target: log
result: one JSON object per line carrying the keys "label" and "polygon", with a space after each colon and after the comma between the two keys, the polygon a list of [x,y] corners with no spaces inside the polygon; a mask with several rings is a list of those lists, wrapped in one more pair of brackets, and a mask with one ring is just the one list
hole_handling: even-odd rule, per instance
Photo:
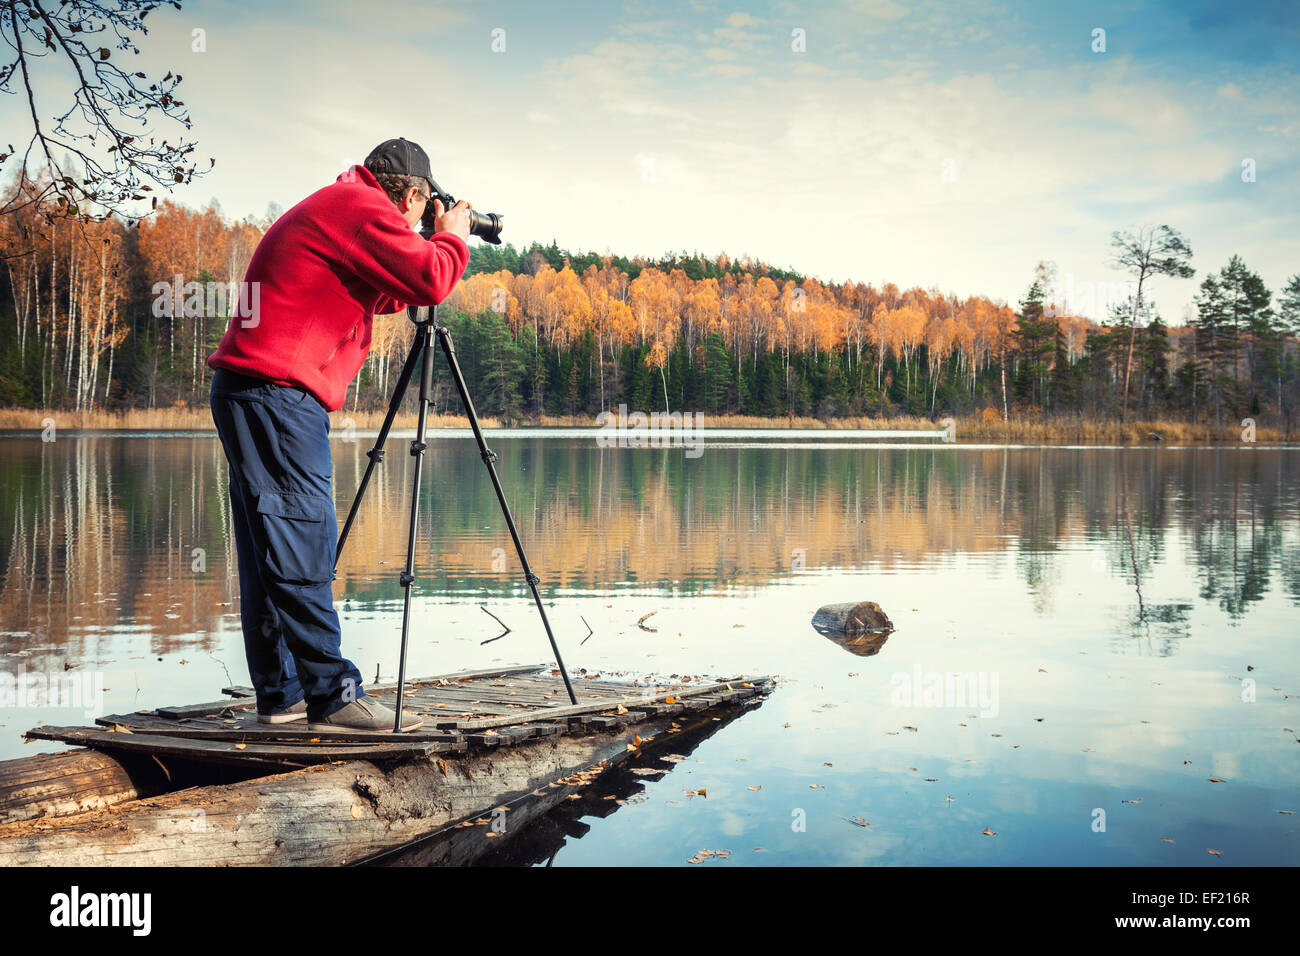
{"label": "log", "polygon": [[866,601],[862,602],[826,605],[819,609],[813,617],[812,625],[821,634],[856,656],[864,657],[877,655],[894,629],[893,624],[880,606],[876,602]]}
{"label": "log", "polygon": [[834,634],[849,637],[886,633],[894,630],[893,624],[883,610],[876,602],[866,601],[862,602],[825,605],[817,611],[812,621],[813,627],[824,635]]}
{"label": "log", "polygon": [[269,865],[344,865],[359,862],[423,838],[543,788],[577,786],[574,776],[602,762],[622,760],[635,733],[647,737],[665,732],[672,720],[665,717],[632,729],[574,737],[550,736],[514,747],[463,757],[427,755],[385,768],[365,760],[325,765],[219,786],[199,788],[118,803],[98,812],[0,824],[0,866]]}
{"label": "log", "polygon": [[52,754],[40,754],[0,762],[0,824],[40,817],[49,817],[101,809],[156,792],[165,781],[165,774],[156,768],[153,775],[106,754],[87,750],[70,750]]}

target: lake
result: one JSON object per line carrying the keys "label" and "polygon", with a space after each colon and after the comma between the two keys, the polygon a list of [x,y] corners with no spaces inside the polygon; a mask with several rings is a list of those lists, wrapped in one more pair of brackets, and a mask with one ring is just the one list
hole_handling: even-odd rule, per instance
{"label": "lake", "polygon": [[[1300,599],[1300,448],[1254,446],[1109,448],[883,444],[853,433],[707,433],[700,448],[601,447],[590,430],[487,432],[499,472],[570,672],[595,676],[779,674],[779,688],[761,705],[720,726],[660,775],[606,780],[618,799],[537,824],[495,850],[490,863],[683,865],[703,849],[728,849],[698,865],[880,864],[1293,865],[1300,861],[1300,656],[1296,629]],[[0,706],[0,760],[64,747],[20,738],[33,725],[88,723],[95,715],[218,698],[228,683],[246,684],[224,456],[215,436],[59,433],[56,442],[11,435],[0,439],[0,673],[74,674],[95,690],[94,708]],[[553,659],[476,445],[460,430],[431,437],[422,492],[409,676]],[[347,652],[368,679],[396,675],[411,463],[404,438],[395,437],[366,497],[334,582]],[[810,626],[822,604],[876,600],[897,628],[884,642],[835,642]],[[364,434],[334,440],[335,496],[342,523],[374,439]]]}

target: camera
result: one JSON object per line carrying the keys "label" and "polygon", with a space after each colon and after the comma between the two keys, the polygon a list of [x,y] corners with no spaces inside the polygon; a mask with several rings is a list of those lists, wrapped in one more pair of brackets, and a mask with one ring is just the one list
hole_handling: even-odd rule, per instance
{"label": "camera", "polygon": [[[500,234],[503,227],[503,215],[495,213],[482,213],[469,209],[471,235],[476,236],[486,242],[500,245]],[[435,208],[432,201],[434,197],[441,201],[444,211],[450,210],[456,203],[455,199],[430,178],[433,193],[421,221],[421,234],[426,238],[433,234],[435,226]]]}

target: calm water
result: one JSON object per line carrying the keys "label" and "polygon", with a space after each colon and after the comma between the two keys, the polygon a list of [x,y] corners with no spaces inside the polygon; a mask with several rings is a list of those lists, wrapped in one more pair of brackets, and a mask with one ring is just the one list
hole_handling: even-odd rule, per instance
{"label": "calm water", "polygon": [[[623,805],[605,805],[562,834],[543,820],[537,840],[515,837],[496,862],[683,864],[702,848],[732,851],[702,866],[801,864],[1294,864],[1300,861],[1300,818],[1279,811],[1300,811],[1300,656],[1296,642],[1300,581],[1299,448],[1129,448],[875,447],[843,435],[784,443],[710,438],[697,458],[678,448],[600,448],[589,434],[490,433],[489,440],[569,667],[608,675],[778,673],[785,681],[765,704],[721,726],[660,778],[622,781]],[[228,682],[246,683],[222,450],[214,437],[60,436],[56,442],[0,437],[0,671],[71,675],[104,688],[98,710],[0,707],[0,759],[62,747],[21,743],[20,732],[39,723],[85,723],[96,714],[216,698]],[[410,675],[551,659],[475,444],[460,434],[433,439],[424,483]],[[395,673],[411,459],[395,438],[339,568],[336,590],[348,652],[367,677]],[[856,649],[822,637],[809,624],[821,604],[877,600],[898,628],[882,646]],[[371,443],[335,441],[335,499],[345,515]],[[966,677],[983,698],[941,693],[947,673]],[[498,641],[499,627],[481,603],[514,629]]]}

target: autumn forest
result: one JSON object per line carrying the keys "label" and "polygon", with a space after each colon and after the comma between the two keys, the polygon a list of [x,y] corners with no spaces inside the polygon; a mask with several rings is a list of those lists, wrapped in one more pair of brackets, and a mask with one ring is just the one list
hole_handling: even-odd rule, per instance
{"label": "autumn forest", "polygon": [[[441,308],[479,413],[511,422],[538,421],[544,416],[591,415],[624,403],[631,408],[778,417],[983,415],[987,418],[1139,418],[1228,423],[1249,415],[1289,428],[1300,388],[1296,335],[1300,328],[1300,273],[1274,295],[1238,256],[1216,270],[1197,267],[1196,317],[1185,326],[1169,326],[1147,296],[1115,302],[1100,324],[1075,314],[1052,297],[1055,266],[1040,262],[1015,307],[980,296],[848,281],[834,285],[748,259],[683,253],[656,260],[569,252],[552,243],[521,249],[474,244],[467,275]],[[234,297],[210,295],[211,288],[239,281],[270,219],[229,221],[215,203],[201,211],[166,202],[137,224],[49,219],[35,202],[0,218],[0,407],[113,411],[206,405],[211,372],[204,363],[225,330]],[[412,337],[404,314],[375,317],[369,358],[348,394],[348,410],[384,408]],[[210,294],[159,308],[159,288],[199,282]],[[444,412],[460,408],[444,374],[437,395]]]}

